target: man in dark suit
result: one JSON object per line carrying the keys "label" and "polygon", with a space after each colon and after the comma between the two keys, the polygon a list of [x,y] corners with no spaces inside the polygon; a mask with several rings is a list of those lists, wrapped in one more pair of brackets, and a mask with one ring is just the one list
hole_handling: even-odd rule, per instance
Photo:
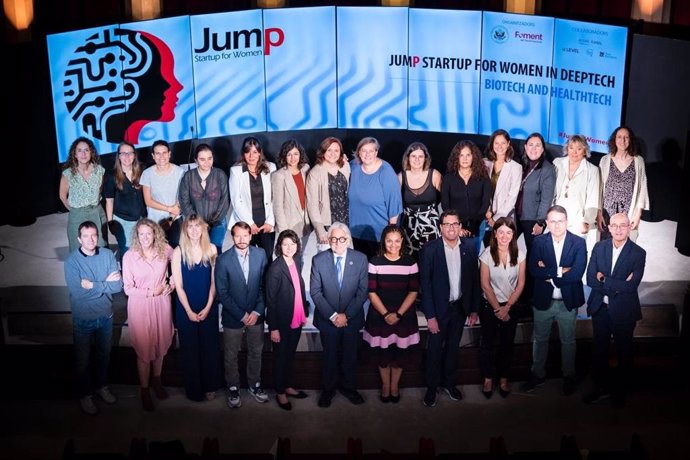
{"label": "man in dark suit", "polygon": [[[626,214],[620,213],[611,217],[608,227],[611,238],[599,242],[594,246],[587,271],[587,283],[592,289],[588,301],[588,312],[592,317],[593,337],[593,351],[592,376],[595,387],[594,391],[584,399],[586,403],[594,403],[610,397],[614,407],[623,407],[627,397],[627,389],[633,366],[633,334],[637,320],[642,319],[638,288],[644,273],[646,255],[646,251],[629,239],[631,229],[629,220]],[[610,340],[612,336],[618,360],[618,372],[614,379],[610,378],[609,363]]]}
{"label": "man in dark suit", "polygon": [[310,284],[310,293],[315,307],[314,324],[319,330],[323,349],[322,392],[318,402],[319,407],[329,407],[337,384],[341,393],[353,404],[361,404],[365,401],[356,389],[357,348],[360,337],[360,331],[364,323],[364,314],[363,305],[368,295],[368,261],[365,255],[348,247],[351,242],[351,235],[347,225],[335,221],[329,228],[328,235],[330,250],[319,253],[312,260]]}
{"label": "man in dark suit", "polygon": [[534,319],[533,324],[533,362],[529,379],[522,386],[523,391],[530,392],[545,382],[545,365],[548,354],[549,341],[553,320],[558,324],[561,347],[561,365],[563,376],[563,395],[571,395],[576,391],[575,370],[575,358],[576,348],[575,331],[577,316],[577,309],[585,303],[582,279],[587,262],[586,240],[567,231],[568,219],[566,210],[562,206],[554,205],[548,210],[546,221],[549,232],[535,237],[528,261],[528,267],[534,279],[533,306]]}
{"label": "man in dark suit", "polygon": [[433,407],[436,403],[436,395],[439,384],[452,400],[462,400],[462,395],[454,383],[454,374],[457,367],[457,354],[465,323],[469,326],[476,324],[478,317],[477,311],[480,299],[479,294],[480,287],[477,250],[474,239],[460,240],[461,223],[459,214],[453,210],[447,210],[440,216],[441,238],[429,242],[423,246],[420,252],[421,308],[427,320],[429,331],[426,358],[425,378],[427,389],[423,402],[426,407]]}
{"label": "man in dark suit", "polygon": [[222,322],[223,326],[225,378],[228,389],[227,405],[231,408],[238,408],[242,405],[239,392],[240,380],[238,368],[238,355],[243,335],[246,334],[247,348],[247,370],[248,390],[257,402],[264,403],[268,401],[268,397],[261,385],[261,363],[264,337],[264,321],[265,309],[263,280],[267,262],[265,253],[262,249],[249,245],[252,237],[250,226],[244,222],[236,222],[231,229],[234,247],[218,256],[215,268],[215,283],[218,301],[222,304]]}

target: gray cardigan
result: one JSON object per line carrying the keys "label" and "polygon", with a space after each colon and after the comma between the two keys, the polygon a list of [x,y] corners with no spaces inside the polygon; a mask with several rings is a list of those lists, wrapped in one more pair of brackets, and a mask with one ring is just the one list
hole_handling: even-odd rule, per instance
{"label": "gray cardigan", "polygon": [[544,220],[548,209],[552,205],[555,194],[556,169],[546,158],[542,157],[541,164],[537,166],[531,174],[525,179],[522,196],[522,210],[520,219],[531,221]]}

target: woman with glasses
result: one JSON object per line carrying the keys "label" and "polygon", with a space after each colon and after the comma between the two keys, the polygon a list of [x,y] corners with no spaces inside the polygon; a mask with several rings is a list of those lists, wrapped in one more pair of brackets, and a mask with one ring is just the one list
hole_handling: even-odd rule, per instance
{"label": "woman with glasses", "polygon": [[643,210],[649,210],[649,198],[645,165],[644,159],[639,155],[639,146],[636,138],[630,127],[620,126],[614,130],[609,139],[608,144],[609,154],[601,158],[599,165],[601,176],[603,192],[603,204],[597,216],[597,222],[599,229],[602,233],[602,239],[610,237],[608,226],[611,216],[620,213],[626,214],[630,221],[631,230],[630,237],[634,242],[637,238],[640,219]]}
{"label": "woman with glasses", "polygon": [[400,390],[399,385],[404,367],[409,367],[409,348],[419,343],[420,339],[415,304],[419,289],[419,272],[417,263],[413,257],[406,254],[403,231],[397,225],[387,225],[382,232],[379,254],[369,260],[368,283],[370,305],[366,319],[363,338],[375,351],[377,355],[379,373],[382,385],[379,399],[384,403],[397,403],[400,399]]}
{"label": "woman with glasses", "polygon": [[158,140],[152,144],[152,156],[155,164],[143,171],[140,181],[143,191],[144,200],[147,207],[148,218],[160,224],[165,232],[168,243],[175,248],[179,242],[181,209],[178,200],[178,188],[184,172],[182,168],[171,162],[171,153],[168,141]]}
{"label": "woman with glasses", "polygon": [[133,229],[138,220],[147,214],[142,187],[139,182],[142,174],[142,167],[137,158],[137,152],[133,145],[125,141],[118,144],[117,155],[113,172],[105,176],[104,189],[104,196],[106,200],[106,213],[109,229],[118,242],[118,258],[121,262],[122,255],[129,249]]}
{"label": "woman with glasses", "polygon": [[59,198],[69,213],[68,218],[67,233],[70,253],[81,246],[78,240],[79,233],[78,228],[82,222],[91,221],[95,223],[99,229],[98,246],[105,247],[104,228],[106,221],[106,216],[101,203],[101,194],[105,169],[101,166],[98,154],[94,144],[89,138],[79,137],[71,144],[68,157],[62,172],[59,188]]}

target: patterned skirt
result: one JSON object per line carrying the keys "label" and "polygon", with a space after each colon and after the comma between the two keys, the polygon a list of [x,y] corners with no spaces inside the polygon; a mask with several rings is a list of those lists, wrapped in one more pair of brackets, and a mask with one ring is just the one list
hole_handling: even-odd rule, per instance
{"label": "patterned skirt", "polygon": [[424,244],[431,240],[436,239],[439,235],[439,214],[436,205],[428,205],[417,207],[404,207],[402,225],[404,232],[406,241],[412,255],[416,255]]}

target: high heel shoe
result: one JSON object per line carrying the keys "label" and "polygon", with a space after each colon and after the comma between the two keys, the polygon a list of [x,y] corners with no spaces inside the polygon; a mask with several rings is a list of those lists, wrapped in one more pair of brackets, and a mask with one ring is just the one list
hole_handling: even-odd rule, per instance
{"label": "high heel shoe", "polygon": [[380,394],[379,398],[382,403],[387,403],[391,402],[391,396],[385,396],[382,394]]}
{"label": "high heel shoe", "polygon": [[167,399],[169,396],[162,384],[160,376],[152,376],[151,379],[150,384],[158,400],[162,400]]}
{"label": "high heel shoe", "polygon": [[510,394],[511,392],[510,388],[506,389],[505,389],[501,386],[499,386],[499,393],[503,398],[507,398]]}
{"label": "high heel shoe", "polygon": [[390,394],[390,402],[395,404],[400,402],[401,397],[400,393],[397,395]]}
{"label": "high heel shoe", "polygon": [[140,392],[142,407],[144,411],[150,412],[154,411],[154,406],[151,395],[149,387],[141,387]]}
{"label": "high heel shoe", "polygon": [[281,409],[288,411],[289,411],[292,409],[292,405],[290,401],[289,401],[285,403],[281,403],[280,398],[279,400],[278,395],[276,395],[275,399]]}
{"label": "high heel shoe", "polygon": [[493,385],[490,390],[485,390],[485,386],[482,386],[482,390],[481,391],[483,395],[487,400],[491,398],[493,394]]}

